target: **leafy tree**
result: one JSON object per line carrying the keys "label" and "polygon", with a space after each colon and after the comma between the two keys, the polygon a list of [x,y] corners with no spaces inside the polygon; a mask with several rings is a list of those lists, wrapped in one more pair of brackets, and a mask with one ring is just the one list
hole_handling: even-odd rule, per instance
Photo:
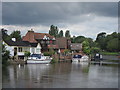
{"label": "leafy tree", "polygon": [[92,47],[91,49],[91,53],[99,53],[101,51],[100,48],[96,47]]}
{"label": "leafy tree", "polygon": [[23,59],[26,61],[30,55],[31,53],[29,51],[25,51],[24,54],[25,58]]}
{"label": "leafy tree", "polygon": [[58,37],[59,35],[59,37],[63,37],[63,31],[62,29],[59,33]]}
{"label": "leafy tree", "polygon": [[114,32],[110,35],[114,38],[118,38],[118,36],[117,32]]}
{"label": "leafy tree", "polygon": [[68,29],[65,33],[65,37],[70,38],[71,37],[70,32]]}
{"label": "leafy tree", "polygon": [[105,45],[106,47],[106,42],[105,37],[106,39],[106,33],[104,32],[100,33],[97,35],[96,41],[99,45],[102,50],[105,50],[106,49]]}
{"label": "leafy tree", "polygon": [[106,34],[105,32],[102,32],[98,34],[96,40],[97,41],[101,40],[101,39],[105,38]]}
{"label": "leafy tree", "polygon": [[77,36],[76,38],[75,36],[74,42],[77,43],[81,43],[86,40],[84,36]]}
{"label": "leafy tree", "polygon": [[107,50],[110,51],[118,51],[118,38],[115,38],[111,40],[107,43]]}
{"label": "leafy tree", "polygon": [[20,39],[21,41],[21,32],[17,30],[15,31],[13,31],[10,35],[11,38],[17,38],[15,39],[19,41]]}
{"label": "leafy tree", "polygon": [[86,40],[82,42],[82,44],[83,48],[82,48],[84,53],[89,54],[90,54],[91,51],[90,50],[89,42]]}
{"label": "leafy tree", "polygon": [[50,27],[49,34],[53,36],[58,37],[58,31],[59,31],[57,27],[58,26],[51,25]]}
{"label": "leafy tree", "polygon": [[74,37],[71,37],[71,42],[74,43],[75,43],[75,40],[76,36],[72,36]]}
{"label": "leafy tree", "polygon": [[7,34],[7,30],[3,28],[1,29],[2,33],[2,39],[5,40],[10,40],[12,38]]}
{"label": "leafy tree", "polygon": [[69,49],[65,49],[64,51],[65,55],[71,51]]}
{"label": "leafy tree", "polygon": [[2,63],[3,65],[7,65],[8,64],[8,60],[10,57],[10,52],[7,50],[6,49],[5,44],[2,44]]}
{"label": "leafy tree", "polygon": [[25,57],[29,57],[31,53],[29,51],[25,51],[24,54]]}

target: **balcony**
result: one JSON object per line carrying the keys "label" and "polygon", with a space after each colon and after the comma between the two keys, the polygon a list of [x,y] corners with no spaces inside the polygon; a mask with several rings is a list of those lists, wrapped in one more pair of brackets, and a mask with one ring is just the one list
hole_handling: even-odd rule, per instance
{"label": "balcony", "polygon": [[19,56],[23,56],[24,54],[24,52],[17,52],[18,57]]}

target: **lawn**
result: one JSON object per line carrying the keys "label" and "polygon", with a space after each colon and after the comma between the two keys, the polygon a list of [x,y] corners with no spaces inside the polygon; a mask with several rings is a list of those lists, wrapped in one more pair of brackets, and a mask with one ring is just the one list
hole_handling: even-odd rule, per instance
{"label": "lawn", "polygon": [[101,54],[106,55],[120,55],[120,53],[118,52],[101,52]]}

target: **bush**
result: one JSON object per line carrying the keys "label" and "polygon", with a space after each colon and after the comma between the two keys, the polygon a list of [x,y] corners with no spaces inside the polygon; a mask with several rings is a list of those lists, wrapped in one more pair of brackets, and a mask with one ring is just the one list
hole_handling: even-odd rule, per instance
{"label": "bush", "polygon": [[70,50],[66,49],[64,51],[65,55],[66,54],[70,52]]}
{"label": "bush", "polygon": [[96,47],[92,47],[91,49],[91,53],[99,53],[101,51],[100,48]]}
{"label": "bush", "polygon": [[29,57],[31,53],[29,51],[25,51],[24,55],[25,57]]}
{"label": "bush", "polygon": [[49,52],[44,52],[44,56],[50,56],[53,55]]}
{"label": "bush", "polygon": [[8,60],[10,57],[10,53],[7,49],[6,51],[6,48],[4,44],[2,44],[2,65],[7,65],[8,64]]}
{"label": "bush", "polygon": [[58,62],[53,58],[50,63],[53,63],[51,64]]}

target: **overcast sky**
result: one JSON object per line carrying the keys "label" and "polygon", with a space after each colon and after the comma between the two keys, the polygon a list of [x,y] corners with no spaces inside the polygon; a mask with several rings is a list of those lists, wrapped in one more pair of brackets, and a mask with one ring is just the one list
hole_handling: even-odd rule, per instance
{"label": "overcast sky", "polygon": [[34,31],[42,33],[47,33],[49,30],[50,25],[54,24],[52,25],[58,26],[59,30],[65,30],[63,31],[70,30],[72,36],[73,35],[77,35],[75,36],[81,35],[95,39],[97,34],[101,32],[111,33],[115,31],[117,32],[118,30],[118,3],[116,2],[83,2],[85,3],[79,2],[55,2],[15,2],[17,3],[11,2],[3,2],[2,5],[2,27],[9,30],[9,33],[13,31],[14,30],[21,30],[23,36],[26,32],[32,28]]}

